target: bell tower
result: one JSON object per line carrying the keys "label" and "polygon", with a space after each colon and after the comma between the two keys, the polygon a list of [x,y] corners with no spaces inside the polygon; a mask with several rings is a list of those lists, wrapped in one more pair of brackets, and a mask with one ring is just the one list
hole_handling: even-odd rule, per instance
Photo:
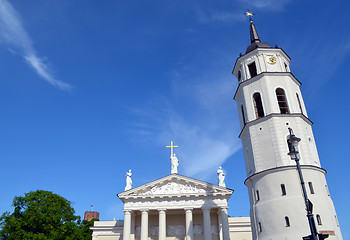
{"label": "bell tower", "polygon": [[253,239],[265,240],[276,239],[299,239],[310,234],[303,197],[295,161],[290,159],[287,140],[289,133],[288,128],[292,128],[294,132],[301,140],[299,144],[300,163],[303,174],[308,195],[313,204],[313,211],[316,221],[317,232],[330,234],[328,239],[342,239],[341,233],[333,203],[328,188],[325,176],[326,170],[321,167],[312,130],[312,122],[308,117],[300,89],[301,83],[291,72],[289,65],[291,58],[280,48],[271,46],[267,43],[260,40],[255,26],[251,20],[250,25],[250,35],[251,43],[244,54],[237,59],[232,73],[236,76],[239,82],[234,98],[237,102],[241,131],[239,137],[242,142],[242,147],[244,154],[247,178],[244,183],[248,187],[250,202],[250,211]]}

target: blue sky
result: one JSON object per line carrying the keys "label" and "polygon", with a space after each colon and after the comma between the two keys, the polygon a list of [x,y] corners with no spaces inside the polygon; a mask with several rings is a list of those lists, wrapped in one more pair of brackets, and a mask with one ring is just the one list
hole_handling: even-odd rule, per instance
{"label": "blue sky", "polygon": [[233,97],[238,81],[231,73],[234,63],[240,52],[244,53],[249,43],[249,22],[243,14],[248,8],[255,12],[254,20],[261,39],[273,46],[277,44],[292,58],[291,71],[303,84],[301,88],[310,119],[315,123],[313,127],[322,166],[328,171],[327,180],[342,229],[344,239],[350,238],[348,198],[350,194],[345,185],[349,168],[348,145],[350,108],[348,104],[350,45],[350,30],[345,12],[350,9],[350,3],[343,1],[312,1],[280,0],[163,1],[61,1],[57,0],[13,1],[0,0],[0,136],[1,182],[0,213],[11,209],[12,198],[32,190],[43,189],[53,191],[72,201],[78,214],[82,215],[93,204],[95,210],[100,212],[101,220],[122,219],[122,203],[115,195],[125,189],[125,172],[132,168],[134,187],[170,174],[169,149],[165,148],[172,139],[179,148],[175,151],[180,161],[179,173],[216,184],[216,169],[221,164],[227,175],[226,184],[235,191],[230,201],[229,215],[234,216],[249,216],[249,203],[247,189],[243,183],[246,176],[240,141],[237,111]]}

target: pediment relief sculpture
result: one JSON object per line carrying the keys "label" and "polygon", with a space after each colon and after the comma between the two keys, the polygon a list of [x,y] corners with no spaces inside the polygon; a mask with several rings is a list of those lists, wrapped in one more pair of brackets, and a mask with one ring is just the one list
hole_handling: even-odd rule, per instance
{"label": "pediment relief sculpture", "polygon": [[137,194],[140,195],[158,195],[177,194],[201,194],[206,193],[208,192],[204,189],[198,188],[199,187],[189,184],[184,184],[177,182],[170,182],[166,184],[161,186],[155,186],[153,187],[149,190],[142,193]]}

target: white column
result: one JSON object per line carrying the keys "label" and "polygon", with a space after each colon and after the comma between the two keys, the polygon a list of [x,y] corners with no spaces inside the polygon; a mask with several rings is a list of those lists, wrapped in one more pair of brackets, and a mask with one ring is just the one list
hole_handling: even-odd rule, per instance
{"label": "white column", "polygon": [[229,207],[222,207],[221,209],[220,207],[221,215],[222,226],[223,236],[223,240],[230,240],[229,227],[228,219],[227,208]]}
{"label": "white column", "polygon": [[130,236],[130,240],[134,240],[135,238],[135,222],[136,214],[133,212],[131,215],[131,227]]}
{"label": "white column", "polygon": [[166,209],[160,209],[158,210],[159,212],[159,238],[157,239],[162,240],[166,240]]}
{"label": "white column", "polygon": [[130,240],[130,236],[131,222],[131,210],[123,210],[124,212],[124,219],[123,236],[123,240]]}
{"label": "white column", "polygon": [[192,212],[193,208],[185,208],[186,216],[186,240],[193,240],[193,221]]}
{"label": "white column", "polygon": [[218,216],[219,233],[219,239],[221,240],[223,239],[222,228],[222,221],[220,208],[217,212]]}
{"label": "white column", "polygon": [[141,236],[140,240],[147,240],[148,238],[148,209],[141,209]]}
{"label": "white column", "polygon": [[203,213],[203,220],[204,240],[212,240],[211,224],[210,213],[210,207],[205,207],[202,209]]}

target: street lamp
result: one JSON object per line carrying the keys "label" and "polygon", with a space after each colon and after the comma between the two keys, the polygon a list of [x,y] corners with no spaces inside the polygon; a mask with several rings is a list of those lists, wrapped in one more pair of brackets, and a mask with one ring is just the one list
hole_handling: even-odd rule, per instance
{"label": "street lamp", "polygon": [[307,214],[307,216],[311,233],[311,235],[304,237],[303,236],[303,240],[322,240],[328,238],[328,234],[317,234],[317,232],[313,214],[312,212],[313,210],[313,204],[308,198],[305,186],[305,184],[301,170],[299,161],[300,159],[298,146],[301,139],[295,136],[291,128],[288,128],[290,134],[288,139],[288,143],[289,151],[288,155],[290,155],[291,159],[296,161],[297,168],[302,188]]}

